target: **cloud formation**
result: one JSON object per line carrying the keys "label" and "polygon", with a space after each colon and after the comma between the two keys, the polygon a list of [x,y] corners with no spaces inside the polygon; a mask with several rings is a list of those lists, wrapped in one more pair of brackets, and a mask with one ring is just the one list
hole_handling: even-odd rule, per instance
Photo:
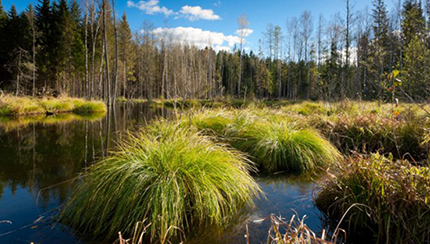
{"label": "cloud formation", "polygon": [[162,13],[167,17],[171,15],[176,15],[175,19],[182,18],[187,19],[191,21],[204,20],[217,20],[221,19],[219,15],[217,15],[210,9],[204,9],[199,6],[191,6],[187,5],[182,7],[178,12],[176,12],[163,6],[160,6],[159,0],[148,0],[146,1],[142,0],[136,3],[130,0],[126,2],[128,7],[134,7],[139,9],[150,15]]}
{"label": "cloud formation", "polygon": [[185,5],[187,6],[183,6],[179,12],[179,16],[187,19],[191,21],[194,21],[202,19],[207,20],[217,20],[221,19],[219,15],[214,14],[213,10],[209,9],[203,9],[199,6],[191,6]]}
{"label": "cloud formation", "polygon": [[135,7],[143,11],[147,14],[151,15],[159,13],[161,13],[167,16],[174,14],[174,11],[166,8],[167,7],[161,6],[159,6],[159,0],[149,0],[147,1],[140,1],[137,3],[132,2],[134,1],[127,1],[127,7]]}
{"label": "cloud formation", "polygon": [[246,37],[250,35],[254,32],[253,30],[248,28],[248,29],[237,30],[236,33],[236,35]]}
{"label": "cloud formation", "polygon": [[185,43],[192,44],[199,48],[203,48],[211,46],[217,51],[221,50],[225,50],[229,51],[236,45],[240,43],[240,38],[236,36],[230,35],[225,35],[219,32],[213,32],[197,28],[189,27],[178,27],[174,28],[158,28],[153,31],[156,36],[161,37],[167,36],[169,38],[174,42],[179,43]]}

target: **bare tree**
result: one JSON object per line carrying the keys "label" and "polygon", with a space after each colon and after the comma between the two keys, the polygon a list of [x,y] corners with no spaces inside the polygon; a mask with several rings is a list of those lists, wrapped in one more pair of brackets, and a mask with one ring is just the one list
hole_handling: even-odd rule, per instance
{"label": "bare tree", "polygon": [[32,4],[30,4],[29,9],[27,13],[31,30],[32,34],[32,67],[33,65],[32,72],[32,96],[34,97],[36,93],[36,84],[35,86],[36,80],[36,39],[37,35],[35,23],[35,16],[34,9],[32,6]]}
{"label": "bare tree", "polygon": [[107,37],[107,25],[106,27],[107,20],[106,22],[107,15],[106,11],[107,5],[106,0],[102,0],[103,18],[103,32],[104,38],[103,38],[104,58],[106,71],[107,97],[107,104],[110,105],[112,104],[110,98],[111,100],[111,88],[109,70],[109,62]]}
{"label": "bare tree", "polygon": [[85,89],[86,89],[85,93],[87,97],[90,90],[89,78],[88,69],[89,69],[88,64],[88,25],[89,21],[88,20],[89,4],[89,0],[85,0],[84,13],[84,36],[85,56]]}
{"label": "bare tree", "polygon": [[323,41],[322,39],[323,31],[324,19],[323,15],[320,15],[319,17],[317,33],[317,63],[319,68],[322,62]]}
{"label": "bare tree", "polygon": [[308,50],[310,38],[312,34],[313,30],[313,26],[311,13],[307,10],[303,12],[300,18],[300,24],[302,29],[301,33],[300,33],[303,40],[304,50],[304,54],[305,58],[304,60],[306,64],[308,61]]}
{"label": "bare tree", "polygon": [[240,40],[240,44],[239,63],[239,75],[237,91],[237,95],[240,97],[241,82],[242,76],[242,55],[244,39],[249,33],[247,32],[249,31],[248,28],[249,22],[246,14],[242,14],[239,18],[237,22],[239,27],[238,28],[237,32],[239,36]]}
{"label": "bare tree", "polygon": [[113,83],[112,86],[113,89],[110,100],[110,105],[113,105],[115,102],[116,97],[117,93],[117,85],[118,65],[118,41],[117,28],[116,21],[115,4],[115,0],[112,0],[113,19],[114,37],[114,49],[115,53],[114,64],[114,68],[112,82]]}

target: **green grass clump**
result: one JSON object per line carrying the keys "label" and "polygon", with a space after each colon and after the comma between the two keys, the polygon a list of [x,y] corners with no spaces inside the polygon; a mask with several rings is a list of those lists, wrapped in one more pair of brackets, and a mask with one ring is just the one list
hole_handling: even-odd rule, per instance
{"label": "green grass clump", "polygon": [[45,110],[47,112],[54,113],[69,112],[73,110],[74,106],[74,104],[70,101],[62,99],[52,99],[54,100],[49,100],[41,101],[40,104]]}
{"label": "green grass clump", "polygon": [[172,238],[179,238],[190,231],[192,227],[209,224],[221,226],[242,207],[251,203],[253,198],[261,191],[249,173],[253,168],[252,164],[246,160],[242,154],[215,143],[208,137],[200,134],[192,129],[172,123],[160,122],[148,127],[120,144],[118,150],[110,157],[92,166],[85,172],[83,182],[79,184],[60,215],[62,221],[72,227],[95,237],[114,238],[120,229],[124,235],[132,236],[136,222],[142,221],[149,224],[148,231],[152,241],[164,242]]}
{"label": "green grass clump", "polygon": [[83,102],[75,102],[73,112],[79,114],[99,113],[105,113],[107,110],[106,104],[104,102],[100,101],[87,101]]}
{"label": "green grass clump", "polygon": [[274,172],[283,170],[290,171],[306,171],[315,169],[319,167],[324,167],[337,161],[340,157],[339,151],[326,140],[317,132],[311,129],[296,129],[289,124],[281,122],[280,123],[258,122],[249,126],[245,130],[241,132],[243,138],[231,143],[238,149],[249,153],[255,158],[257,163],[264,169],[270,172]]}
{"label": "green grass clump", "polygon": [[430,237],[430,203],[430,168],[414,166],[409,161],[394,161],[375,153],[369,158],[351,158],[346,164],[342,166],[336,177],[329,180],[323,187],[315,201],[318,208],[332,221],[336,224],[343,219],[343,226],[348,228],[347,233],[371,233],[377,238],[376,242],[397,243],[427,243]]}
{"label": "green grass clump", "polygon": [[44,109],[39,105],[36,99],[29,98],[25,97],[19,97],[7,95],[2,95],[4,96],[0,96],[0,115],[5,116],[17,116],[27,114],[35,114],[44,113]]}
{"label": "green grass clump", "polygon": [[306,171],[326,166],[337,161],[340,157],[339,152],[325,139],[316,131],[312,129],[303,129],[298,127],[292,122],[266,110],[255,110],[245,109],[230,111],[219,109],[221,110],[203,110],[196,113],[191,117],[192,124],[199,129],[216,136],[220,140],[228,144],[241,151],[248,153],[255,162],[264,170],[270,172],[283,171]]}

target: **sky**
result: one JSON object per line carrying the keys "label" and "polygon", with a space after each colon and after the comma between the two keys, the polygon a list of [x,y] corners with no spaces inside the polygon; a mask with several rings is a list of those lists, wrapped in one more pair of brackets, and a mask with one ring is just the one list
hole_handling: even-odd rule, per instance
{"label": "sky", "polygon": [[[321,13],[328,20],[338,12],[345,17],[346,0],[205,0],[201,1],[193,0],[115,0],[117,17],[120,17],[125,11],[133,33],[141,30],[145,20],[151,21],[154,25],[154,32],[159,35],[168,34],[174,37],[174,40],[192,43],[200,47],[211,45],[217,50],[231,50],[239,45],[240,39],[237,32],[238,27],[237,20],[242,14],[246,14],[249,24],[244,43],[244,49],[258,51],[258,41],[262,36],[268,24],[279,25],[282,29],[286,30],[286,19],[294,17],[299,17],[303,11],[307,10],[311,12],[316,27],[318,18]],[[3,0],[2,3],[6,10],[10,9],[11,5],[15,4],[20,13],[30,3],[37,4],[38,0]],[[372,0],[351,0],[354,10],[360,10],[372,5]],[[392,9],[396,0],[385,0],[388,10]]]}

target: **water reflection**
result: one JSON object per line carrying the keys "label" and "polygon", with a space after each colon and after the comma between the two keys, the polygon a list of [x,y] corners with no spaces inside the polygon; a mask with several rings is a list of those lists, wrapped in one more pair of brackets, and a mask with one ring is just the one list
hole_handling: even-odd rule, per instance
{"label": "water reflection", "polygon": [[[70,186],[67,181],[74,178],[84,167],[107,155],[108,149],[114,146],[113,140],[119,139],[125,130],[134,130],[157,117],[169,117],[171,112],[164,108],[153,108],[146,104],[131,105],[127,104],[113,108],[104,116],[80,116],[68,114],[56,116],[41,116],[12,119],[8,118],[0,120],[0,220],[10,220],[13,224],[0,223],[0,243],[27,243],[31,242],[58,243],[64,237],[62,243],[75,243],[79,241],[75,238],[68,237],[67,230],[51,221],[47,221],[52,214],[46,213],[54,210],[64,202]],[[33,224],[41,215],[46,216],[43,220]]]}
{"label": "water reflection", "polygon": [[[294,215],[301,218],[306,215],[307,217],[305,223],[313,230],[318,233],[323,228],[320,219],[320,213],[313,204],[312,196],[314,191],[314,179],[310,177],[305,177],[281,174],[276,176],[260,176],[255,178],[266,196],[255,200],[256,206],[252,209],[247,209],[240,218],[233,223],[237,224],[225,230],[209,229],[198,237],[193,238],[190,242],[193,243],[246,243],[245,234],[247,233],[246,228],[246,224],[248,225],[249,243],[266,243],[271,223],[268,218],[272,213],[289,219]],[[260,221],[264,219],[268,220]]]}
{"label": "water reflection", "polygon": [[[172,110],[158,106],[154,108],[147,104],[133,104],[125,103],[110,109],[106,115],[83,116],[69,115],[28,117],[19,119],[0,119],[0,220],[11,220],[12,224],[0,223],[0,243],[84,243],[68,228],[56,223],[50,217],[55,216],[56,210],[65,200],[70,188],[68,181],[74,178],[85,167],[106,156],[110,148],[115,147],[115,141],[123,139],[126,131],[134,131],[158,117],[172,117]],[[244,213],[240,213],[226,230],[207,229],[207,233],[187,241],[194,243],[247,243],[244,238],[246,222],[248,222],[251,243],[265,242],[270,225],[270,221],[255,223],[248,221],[268,217],[272,212],[286,217],[295,214],[294,210],[301,216],[308,215],[307,225],[314,230],[321,229],[318,213],[312,203],[313,184],[311,179],[280,175],[276,177],[256,177],[267,198],[256,199],[256,209],[244,209]]]}

